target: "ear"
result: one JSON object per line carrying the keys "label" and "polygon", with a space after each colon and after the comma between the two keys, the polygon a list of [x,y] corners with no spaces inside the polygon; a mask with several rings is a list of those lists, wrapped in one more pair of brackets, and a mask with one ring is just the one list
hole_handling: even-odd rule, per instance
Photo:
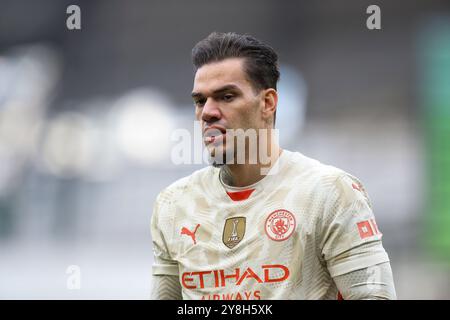
{"label": "ear", "polygon": [[263,119],[267,122],[272,122],[273,120],[276,109],[277,109],[278,95],[276,90],[272,88],[267,89],[263,90],[262,94],[263,94],[262,98],[263,102],[262,115]]}

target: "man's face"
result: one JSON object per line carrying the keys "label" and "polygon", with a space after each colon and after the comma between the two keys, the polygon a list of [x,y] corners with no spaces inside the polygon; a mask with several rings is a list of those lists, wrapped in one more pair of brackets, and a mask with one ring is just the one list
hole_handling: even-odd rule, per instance
{"label": "man's face", "polygon": [[201,124],[205,144],[209,150],[212,156],[214,156],[214,149],[219,145],[223,145],[224,155],[227,148],[225,136],[225,130],[230,129],[241,129],[246,130],[251,128],[256,129],[265,128],[265,123],[262,118],[261,111],[264,105],[264,99],[260,93],[257,93],[252,84],[249,80],[244,70],[244,58],[231,58],[220,61],[207,64],[198,69],[195,75],[193,91],[192,96],[194,100],[196,114],[196,118]]}

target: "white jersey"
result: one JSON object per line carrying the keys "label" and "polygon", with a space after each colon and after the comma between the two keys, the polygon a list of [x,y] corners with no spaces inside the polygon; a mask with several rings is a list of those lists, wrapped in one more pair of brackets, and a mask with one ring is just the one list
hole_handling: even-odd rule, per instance
{"label": "white jersey", "polygon": [[276,163],[277,172],[272,172],[253,185],[244,188],[228,187],[219,178],[219,168],[207,167],[179,180],[160,193],[155,203],[151,226],[155,260],[153,267],[153,275],[175,275],[179,277],[184,299],[336,299],[339,291],[331,278],[388,261],[390,261],[381,243],[381,234],[377,227],[367,194],[359,181],[354,177],[335,167],[324,165],[299,153],[284,150]]}

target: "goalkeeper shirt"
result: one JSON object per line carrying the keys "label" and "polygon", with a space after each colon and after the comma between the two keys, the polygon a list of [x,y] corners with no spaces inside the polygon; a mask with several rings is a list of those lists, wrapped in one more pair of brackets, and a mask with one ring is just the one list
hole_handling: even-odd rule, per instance
{"label": "goalkeeper shirt", "polygon": [[227,300],[274,299],[335,299],[340,295],[332,277],[390,261],[381,241],[382,235],[377,226],[368,196],[361,182],[353,176],[336,167],[325,165],[300,153],[283,150],[277,161],[266,176],[255,184],[242,188],[228,186],[220,178],[220,168],[209,166],[175,182],[160,193],[155,203],[151,223],[151,227],[154,255],[153,275],[171,275],[179,277],[183,299]]}

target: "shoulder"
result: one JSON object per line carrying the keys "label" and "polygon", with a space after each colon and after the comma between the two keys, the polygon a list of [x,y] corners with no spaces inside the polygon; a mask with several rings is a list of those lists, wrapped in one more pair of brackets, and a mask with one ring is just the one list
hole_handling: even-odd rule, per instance
{"label": "shoulder", "polygon": [[348,175],[345,171],[334,166],[325,164],[315,159],[306,156],[298,152],[289,152],[289,156],[287,168],[287,174],[297,180],[306,181],[319,187],[326,187],[335,184],[337,180],[342,177]]}
{"label": "shoulder", "polygon": [[193,197],[192,196],[197,193],[202,193],[203,190],[208,188],[208,183],[212,180],[211,178],[217,173],[215,167],[210,166],[195,171],[188,176],[183,177],[179,179],[172,183],[161,191],[158,195],[156,199],[156,205],[173,205],[185,198]]}
{"label": "shoulder", "polygon": [[344,170],[331,165],[325,164],[315,159],[306,156],[298,152],[290,152],[289,163],[286,174],[289,176],[293,177],[293,182],[297,185],[307,186],[314,192],[322,195],[325,197],[329,197],[333,195],[345,199],[351,199],[357,196],[361,196],[368,201],[367,193],[363,185],[358,178]]}
{"label": "shoulder", "polygon": [[158,195],[154,203],[153,212],[151,218],[152,234],[159,232],[164,235],[164,239],[174,239],[176,233],[180,224],[181,224],[192,214],[196,211],[191,209],[196,207],[196,201],[202,197],[202,189],[205,187],[200,184],[213,180],[210,177],[215,171],[213,167],[207,167],[196,171],[190,175],[177,180],[162,190]]}

